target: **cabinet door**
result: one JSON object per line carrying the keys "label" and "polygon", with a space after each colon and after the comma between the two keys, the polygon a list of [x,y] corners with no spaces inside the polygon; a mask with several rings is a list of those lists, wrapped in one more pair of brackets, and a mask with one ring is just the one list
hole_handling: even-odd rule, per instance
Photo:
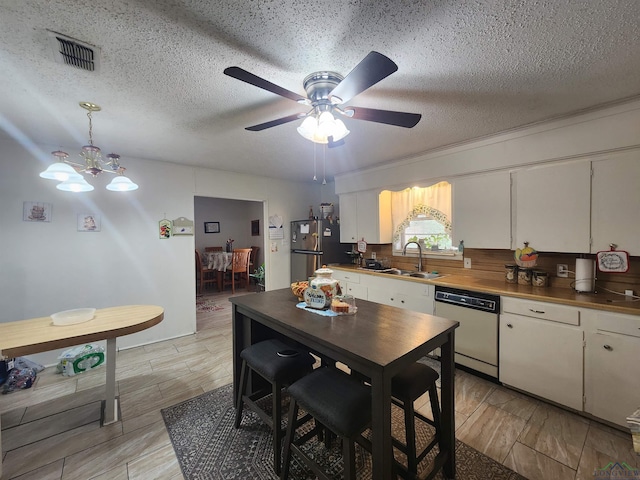
{"label": "cabinet door", "polygon": [[592,193],[592,253],[604,250],[609,250],[609,244],[616,244],[619,249],[628,251],[630,255],[640,256],[640,235],[636,219],[640,210],[640,153],[636,151],[623,153],[613,158],[593,162]]}
{"label": "cabinet door", "polygon": [[348,194],[339,195],[340,235],[340,239],[341,243],[354,243],[358,240],[357,235],[357,193],[350,193]]}
{"label": "cabinet door", "polygon": [[367,287],[356,283],[347,282],[346,287],[346,293],[353,296],[355,298],[366,300],[368,295]]}
{"label": "cabinet door", "polygon": [[516,315],[502,313],[500,317],[499,380],[506,384],[560,404],[582,411],[583,377],[583,331],[578,327]]}
{"label": "cabinet door", "polygon": [[357,192],[357,240],[364,238],[368,243],[378,244],[391,243],[392,239],[390,192],[386,191],[379,193],[377,191]]}
{"label": "cabinet door", "polygon": [[593,332],[587,334],[585,368],[585,411],[595,416],[626,427],[626,417],[635,411],[640,403],[640,363],[637,356],[640,351],[640,338],[612,333]]}
{"label": "cabinet door", "polygon": [[516,246],[522,248],[524,242],[529,242],[532,247],[539,251],[556,252],[586,253],[590,251],[590,161],[579,161],[521,170],[514,175],[516,196],[515,200]]}
{"label": "cabinet door", "polygon": [[463,239],[465,247],[474,248],[488,248],[511,249],[511,180],[509,172],[499,172],[457,179],[452,183],[453,191],[453,216],[452,220],[454,243],[458,244]]}

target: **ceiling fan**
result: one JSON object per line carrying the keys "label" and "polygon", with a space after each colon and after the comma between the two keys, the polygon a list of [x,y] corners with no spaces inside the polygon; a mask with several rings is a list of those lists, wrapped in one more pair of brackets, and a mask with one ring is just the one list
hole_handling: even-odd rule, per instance
{"label": "ceiling fan", "polygon": [[303,82],[307,98],[268,81],[236,66],[229,67],[224,70],[224,74],[313,108],[309,112],[290,115],[245,128],[250,131],[259,131],[300,119],[306,119],[297,130],[302,136],[316,143],[328,143],[330,147],[342,144],[344,138],[349,132],[342,121],[334,119],[334,113],[350,118],[409,128],[414,127],[421,118],[421,114],[367,108],[351,106],[345,107],[340,106],[396,71],[398,67],[390,58],[372,50],[346,77],[331,71],[318,71],[307,76]]}

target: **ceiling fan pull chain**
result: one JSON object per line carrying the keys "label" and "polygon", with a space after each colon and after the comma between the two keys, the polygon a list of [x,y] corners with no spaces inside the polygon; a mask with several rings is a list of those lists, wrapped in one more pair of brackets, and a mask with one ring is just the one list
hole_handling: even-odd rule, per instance
{"label": "ceiling fan pull chain", "polygon": [[313,143],[314,162],[314,172],[313,181],[317,181],[316,168],[316,143]]}
{"label": "ceiling fan pull chain", "polygon": [[326,185],[326,155],[327,145],[325,144],[323,144],[323,180],[322,184],[325,185]]}

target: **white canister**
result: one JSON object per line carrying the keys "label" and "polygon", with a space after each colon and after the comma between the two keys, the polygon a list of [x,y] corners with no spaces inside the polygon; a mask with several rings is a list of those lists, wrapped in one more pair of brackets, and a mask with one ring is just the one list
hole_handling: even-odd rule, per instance
{"label": "white canister", "polygon": [[595,261],[590,259],[576,258],[575,281],[575,290],[578,292],[593,292],[595,289]]}

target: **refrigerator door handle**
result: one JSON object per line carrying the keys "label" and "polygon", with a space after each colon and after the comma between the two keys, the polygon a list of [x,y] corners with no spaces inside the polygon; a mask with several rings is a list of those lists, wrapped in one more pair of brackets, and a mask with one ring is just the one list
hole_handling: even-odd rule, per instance
{"label": "refrigerator door handle", "polygon": [[292,253],[302,254],[313,255],[322,255],[323,253],[322,251],[308,250],[295,249],[291,251],[293,252]]}

